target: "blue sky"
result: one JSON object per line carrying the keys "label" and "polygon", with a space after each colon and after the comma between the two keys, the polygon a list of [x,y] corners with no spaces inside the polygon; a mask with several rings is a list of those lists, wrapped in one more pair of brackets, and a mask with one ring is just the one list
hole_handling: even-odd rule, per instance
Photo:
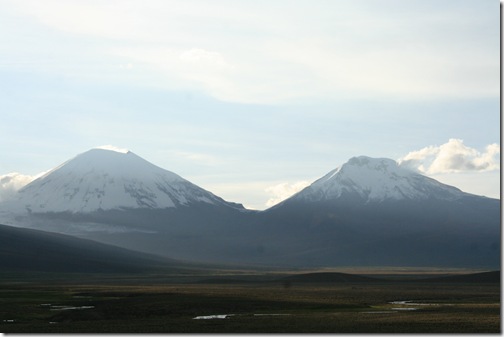
{"label": "blue sky", "polygon": [[130,150],[157,165],[174,172],[227,200],[244,203],[249,208],[264,209],[357,155],[409,160],[409,165],[434,178],[475,194],[499,197],[500,112],[499,103],[499,1],[373,1],[159,1],[56,1],[0,0],[0,134],[0,177],[12,177],[0,186],[0,200],[35,175],[93,147],[110,144]]}

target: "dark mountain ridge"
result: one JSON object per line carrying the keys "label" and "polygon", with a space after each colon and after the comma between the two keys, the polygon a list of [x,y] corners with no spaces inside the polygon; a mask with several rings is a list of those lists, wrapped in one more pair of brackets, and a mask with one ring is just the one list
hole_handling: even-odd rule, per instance
{"label": "dark mountain ridge", "polygon": [[0,271],[5,272],[61,272],[84,273],[134,273],[182,267],[183,263],[166,258],[137,252],[118,247],[110,246],[90,240],[86,240],[60,234],[41,231],[37,230],[0,225]]}

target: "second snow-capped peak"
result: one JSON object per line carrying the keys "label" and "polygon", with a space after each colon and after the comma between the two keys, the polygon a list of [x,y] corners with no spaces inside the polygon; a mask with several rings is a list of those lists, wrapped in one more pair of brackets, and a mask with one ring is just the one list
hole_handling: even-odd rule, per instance
{"label": "second snow-capped peak", "polygon": [[438,199],[454,199],[464,194],[457,188],[443,184],[406,168],[402,167],[394,160],[385,158],[372,158],[364,156],[352,157],[348,162],[330,172],[297,194],[293,198],[297,200],[317,201],[335,199],[349,195],[356,196],[363,201],[367,202],[388,200],[440,198]]}

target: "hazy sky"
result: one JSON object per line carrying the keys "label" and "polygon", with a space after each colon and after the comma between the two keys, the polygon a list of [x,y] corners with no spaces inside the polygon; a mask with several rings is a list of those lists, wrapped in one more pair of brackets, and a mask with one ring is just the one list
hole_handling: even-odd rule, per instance
{"label": "hazy sky", "polygon": [[499,1],[495,0],[421,0],[199,1],[129,0],[113,1],[0,0],[0,200],[36,175],[94,147],[109,144],[128,149],[155,164],[169,170],[226,199],[261,210],[358,155],[403,159],[425,174],[475,194],[499,197],[500,114],[499,101]]}

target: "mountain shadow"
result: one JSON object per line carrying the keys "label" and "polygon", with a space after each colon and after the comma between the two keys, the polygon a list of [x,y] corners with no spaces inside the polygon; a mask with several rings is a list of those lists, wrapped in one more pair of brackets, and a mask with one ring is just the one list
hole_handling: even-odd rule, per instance
{"label": "mountain shadow", "polygon": [[5,272],[61,272],[84,273],[137,273],[163,269],[168,270],[182,265],[182,263],[169,259],[141,253],[92,241],[59,234],[30,229],[10,227],[0,224],[0,271]]}

